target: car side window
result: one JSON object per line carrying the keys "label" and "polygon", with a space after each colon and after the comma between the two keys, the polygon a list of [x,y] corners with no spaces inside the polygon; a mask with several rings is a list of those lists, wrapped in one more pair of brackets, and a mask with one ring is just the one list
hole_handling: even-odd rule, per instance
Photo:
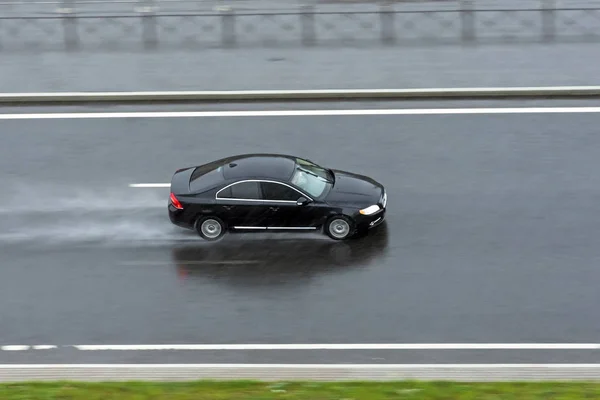
{"label": "car side window", "polygon": [[266,200],[293,201],[297,201],[302,195],[297,191],[287,186],[278,183],[268,182],[261,182],[263,197]]}
{"label": "car side window", "polygon": [[220,192],[218,195],[219,198],[244,199],[256,200],[261,199],[259,183],[257,182],[240,182],[242,183],[237,183]]}
{"label": "car side window", "polygon": [[217,197],[220,198],[232,198],[232,191],[231,187],[228,187],[224,189],[220,191],[219,190]]}

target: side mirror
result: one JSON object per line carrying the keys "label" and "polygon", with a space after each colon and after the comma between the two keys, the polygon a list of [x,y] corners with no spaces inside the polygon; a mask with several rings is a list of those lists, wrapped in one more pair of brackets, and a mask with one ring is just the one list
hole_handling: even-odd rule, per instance
{"label": "side mirror", "polygon": [[301,197],[297,200],[296,204],[299,206],[303,206],[309,203],[310,202],[307,198],[303,197]]}

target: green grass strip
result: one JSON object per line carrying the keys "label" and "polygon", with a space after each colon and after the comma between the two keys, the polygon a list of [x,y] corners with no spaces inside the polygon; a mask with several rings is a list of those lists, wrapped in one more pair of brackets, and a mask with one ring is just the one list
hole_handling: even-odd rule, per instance
{"label": "green grass strip", "polygon": [[425,400],[571,400],[577,399],[596,400],[600,399],[600,383],[564,383],[560,382],[504,383],[469,383],[408,381],[396,382],[338,382],[330,383],[308,382],[270,382],[234,381],[220,382],[202,381],[198,382],[166,383],[142,382],[114,383],[87,383],[65,382],[41,383],[20,383],[0,384],[0,400],[7,400],[386,400],[390,399]]}

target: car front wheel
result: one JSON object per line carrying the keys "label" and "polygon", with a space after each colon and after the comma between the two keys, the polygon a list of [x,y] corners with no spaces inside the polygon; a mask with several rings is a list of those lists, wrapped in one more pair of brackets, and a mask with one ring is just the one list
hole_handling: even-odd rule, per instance
{"label": "car front wheel", "polygon": [[224,222],[220,219],[216,217],[206,217],[199,219],[196,225],[196,230],[199,235],[204,239],[209,241],[213,241],[218,239],[224,235],[226,231],[226,227]]}
{"label": "car front wheel", "polygon": [[354,229],[352,221],[348,218],[340,215],[332,218],[326,223],[325,228],[325,233],[333,239],[338,240],[343,240],[349,238],[352,234]]}

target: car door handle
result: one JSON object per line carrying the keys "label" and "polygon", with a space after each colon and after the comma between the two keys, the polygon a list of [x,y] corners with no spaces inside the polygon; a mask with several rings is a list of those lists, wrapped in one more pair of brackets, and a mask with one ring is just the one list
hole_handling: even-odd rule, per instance
{"label": "car door handle", "polygon": [[274,207],[272,206],[268,208],[272,211],[278,211],[279,209],[279,207]]}
{"label": "car door handle", "polygon": [[222,207],[226,210],[230,210],[234,207],[232,206],[224,206]]}

